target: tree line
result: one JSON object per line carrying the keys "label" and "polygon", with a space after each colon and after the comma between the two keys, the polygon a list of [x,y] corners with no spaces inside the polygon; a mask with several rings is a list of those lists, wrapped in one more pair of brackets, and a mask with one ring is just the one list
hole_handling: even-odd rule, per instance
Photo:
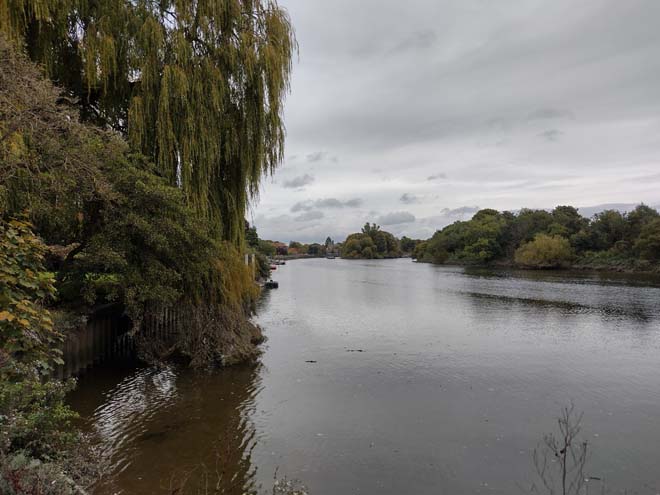
{"label": "tree line", "polygon": [[588,268],[626,270],[656,270],[660,259],[660,216],[656,210],[642,203],[632,211],[624,213],[614,210],[605,210],[588,219],[582,216],[574,206],[558,206],[551,211],[524,209],[516,213],[485,209],[476,213],[471,220],[456,222],[438,231],[428,240],[418,243],[413,255],[418,261],[436,263],[488,264],[498,263],[530,268],[553,268],[573,266]]}
{"label": "tree line", "polygon": [[438,264],[497,265],[536,269],[569,267],[637,271],[657,271],[660,264],[660,214],[654,209],[642,203],[631,211],[623,213],[616,210],[605,210],[589,218],[582,216],[576,207],[558,206],[550,211],[538,209],[523,209],[517,212],[482,209],[467,221],[458,221],[439,230],[428,240],[412,239],[405,236],[399,239],[372,223],[366,223],[359,233],[350,234],[339,246],[342,257],[350,259],[360,258],[373,259],[409,256],[418,261]]}

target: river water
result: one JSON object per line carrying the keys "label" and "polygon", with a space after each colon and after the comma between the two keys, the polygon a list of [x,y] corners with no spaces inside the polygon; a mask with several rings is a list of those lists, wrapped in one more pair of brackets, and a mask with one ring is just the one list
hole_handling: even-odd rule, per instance
{"label": "river water", "polygon": [[[614,493],[624,489],[643,494],[660,494],[660,279],[604,274],[478,270],[417,264],[409,260],[357,261],[314,259],[290,262],[273,274],[281,288],[264,293],[256,318],[268,337],[260,363],[206,374],[175,367],[151,368],[115,365],[97,368],[82,378],[71,400],[109,460],[109,476],[96,488],[98,494],[233,493],[269,492],[275,475],[301,479],[313,495],[366,494],[524,494],[533,482],[532,452],[545,433],[552,431],[561,408],[571,402],[584,413],[582,437],[591,445],[587,474],[604,479]],[[589,493],[600,493],[598,484]]]}

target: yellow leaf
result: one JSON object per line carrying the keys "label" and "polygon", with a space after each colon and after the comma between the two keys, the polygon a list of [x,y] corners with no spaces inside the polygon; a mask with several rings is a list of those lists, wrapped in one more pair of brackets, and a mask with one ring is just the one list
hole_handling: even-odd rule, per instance
{"label": "yellow leaf", "polygon": [[13,315],[7,311],[4,311],[0,312],[0,321],[12,321],[15,319],[14,315]]}

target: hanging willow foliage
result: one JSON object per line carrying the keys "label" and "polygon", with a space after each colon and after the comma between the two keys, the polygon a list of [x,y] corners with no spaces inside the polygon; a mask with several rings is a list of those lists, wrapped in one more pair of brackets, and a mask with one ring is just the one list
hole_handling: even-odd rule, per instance
{"label": "hanging willow foliage", "polygon": [[261,178],[272,171],[282,161],[284,144],[283,101],[288,90],[292,58],[296,49],[296,42],[288,15],[274,0],[5,0],[0,3],[0,30],[9,38],[23,43],[32,59],[44,65],[50,77],[79,99],[83,118],[118,130],[126,136],[134,149],[151,158],[171,184],[180,186],[190,204],[215,227],[215,236],[239,243],[243,236],[245,210],[249,200],[258,193]]}

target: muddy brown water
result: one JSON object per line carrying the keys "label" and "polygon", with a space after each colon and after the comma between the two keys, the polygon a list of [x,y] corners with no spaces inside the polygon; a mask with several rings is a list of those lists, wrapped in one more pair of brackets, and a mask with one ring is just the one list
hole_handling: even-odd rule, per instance
{"label": "muddy brown water", "polygon": [[[607,274],[475,270],[417,264],[409,260],[357,261],[316,259],[291,262],[274,272],[281,288],[265,293],[256,318],[268,337],[260,363],[209,373],[173,367],[151,368],[118,363],[96,368],[84,377],[70,399],[109,461],[108,477],[95,489],[97,494],[242,493],[269,492],[275,474],[301,479],[315,495],[360,494],[524,494],[534,480],[531,453],[545,432],[551,431],[560,408],[572,400],[584,414],[583,436],[592,448],[587,473],[604,479],[613,492],[660,493],[660,279]],[[599,493],[600,486],[591,486],[590,493]]]}

